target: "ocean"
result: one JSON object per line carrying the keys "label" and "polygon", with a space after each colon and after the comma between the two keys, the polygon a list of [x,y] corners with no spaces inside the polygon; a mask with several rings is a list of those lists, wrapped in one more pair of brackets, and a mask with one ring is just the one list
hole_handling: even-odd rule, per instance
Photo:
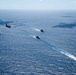
{"label": "ocean", "polygon": [[[76,75],[76,11],[39,11],[34,11],[30,10],[25,11],[13,10],[0,10],[0,75]],[[6,23],[12,27],[10,28],[6,27]],[[40,39],[37,39],[36,36],[39,36]],[[40,31],[41,29],[45,32],[44,33]]]}

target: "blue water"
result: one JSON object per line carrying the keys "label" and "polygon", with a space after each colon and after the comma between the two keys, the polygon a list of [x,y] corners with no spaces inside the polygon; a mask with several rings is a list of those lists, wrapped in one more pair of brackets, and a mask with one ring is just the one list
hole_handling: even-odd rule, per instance
{"label": "blue water", "polygon": [[[1,32],[0,39],[0,75],[76,75],[76,26],[75,28],[76,20],[76,11],[6,11],[0,10],[0,34]],[[8,21],[9,21],[13,22],[8,24],[11,25],[11,28],[9,28],[5,27],[5,23]],[[67,24],[64,26],[66,27],[59,27],[55,28],[52,26],[56,26],[58,25],[60,26],[60,24]],[[44,33],[42,33],[38,30],[40,29],[44,29]],[[37,39],[34,37],[38,35],[40,38],[40,40]],[[74,24],[74,26],[70,28],[69,27],[70,24]],[[66,25],[68,25],[68,27],[67,27]]]}

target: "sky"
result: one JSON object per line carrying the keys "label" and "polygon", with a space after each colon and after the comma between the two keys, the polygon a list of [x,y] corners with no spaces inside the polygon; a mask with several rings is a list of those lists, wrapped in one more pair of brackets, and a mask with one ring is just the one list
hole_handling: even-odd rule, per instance
{"label": "sky", "polygon": [[0,9],[11,10],[76,10],[76,0],[0,0]]}

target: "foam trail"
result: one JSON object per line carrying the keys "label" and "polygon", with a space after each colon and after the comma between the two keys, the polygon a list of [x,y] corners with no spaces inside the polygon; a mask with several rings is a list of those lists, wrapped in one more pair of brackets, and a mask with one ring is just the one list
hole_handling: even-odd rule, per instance
{"label": "foam trail", "polygon": [[31,37],[36,38],[36,36],[32,35],[30,35]]}
{"label": "foam trail", "polygon": [[28,27],[36,31],[40,31],[41,30],[32,26],[27,25],[27,27]]}
{"label": "foam trail", "polygon": [[41,41],[45,43],[51,47],[52,49],[57,51],[60,52],[60,53],[65,55],[66,56],[67,56],[72,59],[76,61],[76,57],[73,55],[63,50],[58,48],[58,47],[55,46],[50,43],[49,43],[46,41],[41,39]]}
{"label": "foam trail", "polygon": [[33,29],[37,31],[41,31],[39,29],[31,27]]}
{"label": "foam trail", "polygon": [[[33,27],[27,26],[33,30],[40,32],[40,29],[38,29]],[[12,26],[12,28],[15,28],[19,26],[21,26],[23,25],[19,25],[17,26]]]}
{"label": "foam trail", "polygon": [[23,26],[28,27],[36,31],[40,32],[40,29],[36,28],[32,26],[21,24],[17,25],[19,24],[15,25],[13,25],[12,28],[17,28],[15,27]]}

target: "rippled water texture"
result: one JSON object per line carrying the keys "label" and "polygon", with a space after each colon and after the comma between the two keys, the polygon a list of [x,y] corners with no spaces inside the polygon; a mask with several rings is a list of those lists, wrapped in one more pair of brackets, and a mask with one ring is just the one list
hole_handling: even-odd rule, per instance
{"label": "rippled water texture", "polygon": [[[74,11],[58,11],[60,12],[54,11],[17,11],[0,11],[0,75],[76,75],[76,12]],[[6,23],[12,27],[10,28],[6,27]],[[44,33],[43,33],[39,30],[43,29],[44,31]],[[37,39],[36,36],[39,36],[40,39]]]}

